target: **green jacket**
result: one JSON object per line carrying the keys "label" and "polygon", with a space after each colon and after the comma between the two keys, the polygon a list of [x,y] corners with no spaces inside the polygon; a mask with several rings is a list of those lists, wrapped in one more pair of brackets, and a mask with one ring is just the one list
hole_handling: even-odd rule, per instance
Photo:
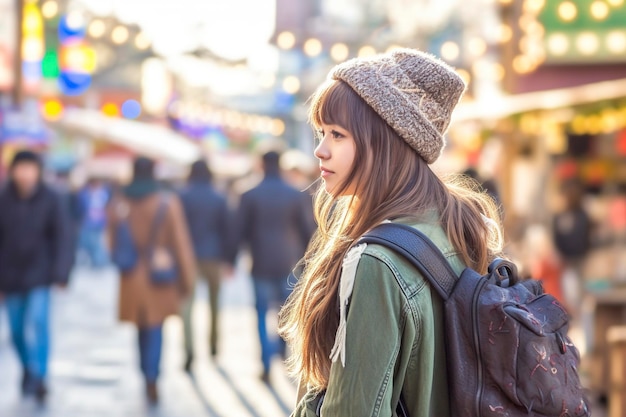
{"label": "green jacket", "polygon": [[[405,258],[388,249],[378,245],[368,245],[359,262],[347,318],[346,359],[345,369],[339,360],[332,364],[329,382],[321,410],[322,417],[338,417],[395,416],[396,407],[402,394],[411,417],[449,417],[449,413],[446,363],[443,321],[443,302],[421,275]],[[420,223],[412,225],[424,233],[442,250],[455,272],[460,275],[465,266],[440,225]],[[313,391],[309,391],[302,398],[292,416],[297,417],[315,417],[320,397]]]}

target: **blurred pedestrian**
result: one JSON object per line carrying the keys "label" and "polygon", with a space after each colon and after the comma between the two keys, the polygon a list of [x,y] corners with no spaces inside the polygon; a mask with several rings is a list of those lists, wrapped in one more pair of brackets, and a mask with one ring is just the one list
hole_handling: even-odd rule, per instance
{"label": "blurred pedestrian", "polygon": [[49,327],[50,305],[50,287],[55,286],[63,288],[67,285],[73,260],[73,239],[71,235],[69,214],[59,194],[42,181],[42,161],[40,155],[30,150],[23,150],[16,153],[10,165],[7,183],[0,192],[0,294],[4,294],[9,320],[11,336],[23,369],[21,389],[23,394],[34,394],[39,402],[44,401],[47,394],[46,380],[50,347]]}
{"label": "blurred pedestrian", "polygon": [[400,254],[377,245],[356,244],[365,233],[384,222],[398,223],[420,230],[445,256],[451,269],[459,275],[467,266],[485,274],[492,257],[500,252],[502,240],[497,209],[490,197],[463,186],[463,182],[440,179],[430,167],[441,155],[451,115],[465,89],[465,84],[454,69],[430,55],[409,49],[400,49],[386,54],[348,61],[332,69],[327,80],[312,97],[309,120],[318,133],[315,154],[319,161],[323,183],[316,197],[315,207],[319,228],[305,257],[305,270],[281,315],[281,330],[293,348],[291,364],[301,383],[298,404],[292,416],[379,416],[446,417],[450,415],[443,301],[416,268]]}
{"label": "blurred pedestrian", "polygon": [[[141,370],[145,380],[147,398],[152,405],[158,402],[157,382],[161,357],[163,333],[163,323],[168,316],[178,314],[182,303],[189,294],[195,277],[195,261],[181,203],[176,195],[162,190],[154,175],[154,161],[144,157],[139,157],[134,161],[132,181],[119,195],[115,195],[108,208],[108,238],[112,252],[118,250],[115,246],[120,244],[118,227],[124,222],[128,226],[137,257],[135,265],[128,271],[121,271],[119,295],[119,316],[121,320],[133,323],[137,326]],[[158,283],[153,276],[154,264],[163,262],[174,265],[179,276],[167,283]],[[157,225],[159,212],[163,214],[161,223]]]}
{"label": "blurred pedestrian", "polygon": [[106,208],[111,197],[110,191],[100,179],[94,178],[90,178],[85,186],[78,194],[78,199],[82,216],[79,239],[81,252],[88,258],[90,266],[95,269],[99,269],[105,267],[108,263],[108,256],[104,240],[107,219],[106,216]]}
{"label": "blurred pedestrian", "polygon": [[[209,348],[211,356],[215,356],[217,352],[219,327],[218,323],[219,309],[218,305],[222,268],[227,260],[228,226],[230,220],[226,198],[216,190],[212,183],[213,179],[212,173],[204,160],[198,160],[192,164],[189,174],[187,184],[180,192],[180,196],[183,206],[188,227],[190,231],[196,259],[198,263],[197,268],[201,277],[208,285],[209,290],[210,324]],[[192,314],[195,294],[195,284],[193,292],[183,308],[184,335],[186,356],[184,368],[188,373],[191,368],[194,356],[193,347],[194,343]]]}
{"label": "blurred pedestrian", "polygon": [[570,311],[574,316],[578,317],[584,290],[584,267],[587,255],[591,247],[592,223],[590,218],[582,204],[583,190],[579,181],[571,179],[561,183],[560,191],[564,201],[564,208],[554,215],[552,227],[554,243],[559,253],[563,267],[563,274],[561,280],[563,296]]}
{"label": "blurred pedestrian", "polygon": [[267,315],[269,308],[282,306],[291,291],[287,278],[304,253],[315,227],[312,214],[311,202],[309,194],[300,192],[288,184],[281,178],[279,161],[281,156],[276,152],[270,151],[263,156],[264,179],[255,187],[242,195],[236,219],[237,230],[235,248],[246,245],[252,256],[252,269],[251,273],[254,287],[258,325],[258,329],[263,367],[262,379],[268,383],[272,356],[278,353],[285,355],[285,343],[281,339],[276,340],[268,335],[267,322]]}

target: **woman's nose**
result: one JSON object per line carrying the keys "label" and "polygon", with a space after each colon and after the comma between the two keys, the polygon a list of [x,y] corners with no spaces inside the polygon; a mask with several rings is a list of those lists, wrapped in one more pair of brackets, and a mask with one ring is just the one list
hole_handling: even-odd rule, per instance
{"label": "woman's nose", "polygon": [[329,158],[330,156],[329,152],[326,146],[326,142],[324,137],[322,139],[316,148],[315,147],[314,153],[315,157],[321,160],[325,160]]}

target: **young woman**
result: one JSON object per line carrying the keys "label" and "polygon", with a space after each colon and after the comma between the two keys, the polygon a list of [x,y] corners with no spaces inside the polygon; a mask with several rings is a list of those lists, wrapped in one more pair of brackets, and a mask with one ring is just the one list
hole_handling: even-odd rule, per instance
{"label": "young woman", "polygon": [[408,224],[424,232],[445,255],[456,273],[468,266],[485,273],[491,258],[502,249],[497,207],[491,199],[460,181],[439,179],[429,167],[440,155],[451,114],[465,88],[462,79],[446,64],[424,53],[404,49],[371,58],[351,60],[334,68],[327,82],[313,96],[309,120],[318,133],[319,142],[314,155],[319,159],[323,184],[316,197],[316,213],[319,229],[305,258],[304,272],[281,315],[281,328],[293,351],[291,364],[301,383],[300,396],[294,416],[348,417],[353,416],[393,416],[402,397],[410,417],[449,417],[442,302],[414,267],[400,255],[377,245],[355,245],[361,235],[385,221]]}

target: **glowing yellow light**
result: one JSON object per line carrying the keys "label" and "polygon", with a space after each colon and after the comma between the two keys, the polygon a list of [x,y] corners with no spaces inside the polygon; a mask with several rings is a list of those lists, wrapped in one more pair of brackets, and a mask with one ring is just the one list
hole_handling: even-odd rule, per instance
{"label": "glowing yellow light", "polygon": [[106,29],[106,25],[105,24],[102,20],[96,19],[89,24],[88,31],[89,35],[94,38],[98,38],[102,37],[105,33]]}
{"label": "glowing yellow light", "polygon": [[606,38],[606,44],[607,48],[611,53],[616,55],[618,54],[622,54],[626,52],[626,32],[624,31],[615,30],[609,33]]}
{"label": "glowing yellow light", "polygon": [[128,29],[124,26],[118,26],[113,29],[113,30],[111,34],[111,39],[114,43],[119,45],[124,43],[128,40],[129,34],[129,33]]}
{"label": "glowing yellow light", "polygon": [[310,38],[304,43],[303,47],[304,53],[310,57],[315,57],[319,55],[322,51],[322,45],[321,41],[315,38]]}
{"label": "glowing yellow light", "polygon": [[533,65],[531,61],[528,57],[521,55],[516,57],[515,57],[513,61],[513,68],[517,73],[522,74],[528,73],[532,71]]}
{"label": "glowing yellow light", "polygon": [[119,117],[120,113],[118,106],[114,103],[106,103],[102,106],[101,110],[104,115],[108,117]]}
{"label": "glowing yellow light", "polygon": [[538,14],[545,6],[545,0],[526,0],[524,4],[524,10],[530,13]]}
{"label": "glowing yellow light", "polygon": [[300,85],[300,80],[295,76],[287,76],[283,81],[282,86],[285,92],[289,94],[296,94],[300,89],[301,83]]}
{"label": "glowing yellow light", "polygon": [[512,0],[499,0],[500,3],[504,5],[508,5],[512,3]]}
{"label": "glowing yellow light", "polygon": [[271,127],[270,131],[272,135],[277,136],[281,136],[285,131],[285,124],[282,120],[278,119],[274,119],[271,123]]}
{"label": "glowing yellow light", "polygon": [[591,55],[597,52],[599,48],[599,41],[598,37],[595,33],[591,32],[583,32],[578,35],[576,41],[576,45],[581,54],[586,55]]}
{"label": "glowing yellow light", "polygon": [[60,56],[61,67],[81,72],[93,73],[96,67],[97,60],[95,50],[92,48],[82,44],[78,44],[76,45],[68,46],[63,49]]}
{"label": "glowing yellow light", "polygon": [[441,55],[445,60],[450,61],[455,61],[459,57],[460,51],[458,44],[452,41],[447,41],[442,45],[441,50]]}
{"label": "glowing yellow light", "polygon": [[614,7],[618,7],[623,5],[624,4],[624,0],[607,0],[610,5]]}
{"label": "glowing yellow light", "polygon": [[277,37],[277,43],[278,47],[284,50],[287,50],[292,48],[295,44],[296,40],[295,36],[292,32],[286,31],[285,32],[281,32]]}
{"label": "glowing yellow light", "polygon": [[331,47],[330,51],[330,55],[332,59],[336,62],[340,62],[345,60],[348,58],[349,54],[349,49],[347,45],[343,43],[336,43]]}
{"label": "glowing yellow light", "polygon": [[530,35],[532,35],[536,37],[541,37],[545,34],[545,30],[544,26],[540,23],[538,21],[534,20],[534,21],[530,22],[526,29],[526,32]]}
{"label": "glowing yellow light", "polygon": [[476,57],[482,56],[486,51],[487,47],[486,43],[483,39],[479,38],[473,38],[469,40],[468,46],[470,54]]}
{"label": "glowing yellow light", "polygon": [[22,27],[23,35],[26,37],[34,36],[32,37],[43,37],[43,21],[40,14],[39,9],[36,3],[31,3],[24,6]]}
{"label": "glowing yellow light", "polygon": [[549,36],[548,41],[548,48],[551,53],[556,56],[561,56],[565,55],[568,51],[570,46],[568,37],[564,34],[559,32],[558,33],[554,33]]}
{"label": "glowing yellow light", "polygon": [[509,25],[505,24],[501,24],[499,27],[498,34],[498,39],[500,43],[504,43],[509,42],[512,38],[513,33],[512,29]]}
{"label": "glowing yellow light", "polygon": [[150,39],[142,32],[141,32],[136,35],[134,43],[136,48],[140,50],[145,50],[149,48],[151,44]]}
{"label": "glowing yellow light", "polygon": [[41,11],[44,18],[49,19],[54,18],[57,14],[59,9],[58,4],[56,1],[51,0],[44,2],[41,8]]}
{"label": "glowing yellow light", "polygon": [[609,7],[604,1],[596,0],[591,5],[590,11],[593,18],[597,20],[603,20],[607,18],[609,14]]}
{"label": "glowing yellow light", "polygon": [[371,56],[376,55],[376,51],[374,47],[367,45],[365,45],[359,49],[358,54],[359,57],[367,57]]}
{"label": "glowing yellow light", "polygon": [[573,2],[569,1],[563,1],[558,7],[558,11],[559,17],[563,20],[567,22],[573,21],[577,17],[578,11],[577,7]]}
{"label": "glowing yellow light", "polygon": [[44,102],[41,109],[42,115],[45,120],[51,121],[55,121],[59,120],[62,116],[63,110],[63,105],[59,100],[53,99],[52,100],[48,100]]}
{"label": "glowing yellow light", "polygon": [[44,55],[44,43],[43,39],[39,38],[25,38],[22,43],[22,53],[24,61],[38,61],[42,59]]}

